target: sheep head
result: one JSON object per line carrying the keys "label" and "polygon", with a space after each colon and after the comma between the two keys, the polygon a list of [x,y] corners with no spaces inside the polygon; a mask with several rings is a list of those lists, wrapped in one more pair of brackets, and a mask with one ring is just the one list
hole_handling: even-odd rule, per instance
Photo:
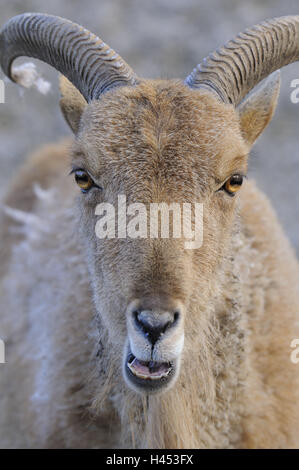
{"label": "sheep head", "polygon": [[[39,58],[51,64],[65,76],[61,81],[61,109],[75,136],[72,158],[72,171],[82,192],[77,199],[81,214],[79,227],[84,237],[96,311],[108,333],[127,385],[141,393],[155,393],[171,387],[179,375],[181,360],[192,361],[192,345],[195,337],[203,338],[208,334],[212,300],[219,295],[222,277],[232,253],[232,238],[236,228],[236,216],[240,189],[247,170],[247,159],[250,148],[273,116],[279,91],[279,73],[273,71],[299,58],[299,17],[289,17],[268,21],[246,31],[204,60],[184,82],[177,80],[147,80],[138,78],[122,59],[99,39],[81,27],[63,19],[41,14],[27,14],[11,19],[0,34],[1,62],[3,70],[13,79],[11,64],[15,56],[26,55]],[[203,244],[195,249],[186,249],[186,233],[180,237],[150,237],[150,208],[152,204],[203,204]],[[142,219],[135,220],[134,237],[130,236],[121,229],[120,196],[130,210],[131,219],[144,207],[146,237],[136,235]],[[97,208],[106,204],[106,228],[114,216],[111,236],[99,237],[96,230],[99,212]],[[266,81],[253,93],[243,100],[252,88],[269,75]],[[174,215],[170,223],[170,234],[175,228]],[[189,227],[194,228],[194,219]]]}

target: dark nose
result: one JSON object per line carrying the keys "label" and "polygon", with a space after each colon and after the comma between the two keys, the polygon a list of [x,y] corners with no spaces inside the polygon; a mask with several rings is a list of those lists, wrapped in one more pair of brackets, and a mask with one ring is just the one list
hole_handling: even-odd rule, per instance
{"label": "dark nose", "polygon": [[158,340],[166,331],[177,323],[179,318],[179,311],[167,312],[169,311],[158,312],[150,310],[139,310],[134,311],[133,313],[137,327],[141,330],[151,343],[154,345]]}

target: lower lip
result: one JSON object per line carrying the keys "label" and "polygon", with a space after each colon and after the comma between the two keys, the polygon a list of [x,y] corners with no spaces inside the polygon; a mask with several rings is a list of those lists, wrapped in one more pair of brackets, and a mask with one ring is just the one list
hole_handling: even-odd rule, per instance
{"label": "lower lip", "polygon": [[127,379],[131,382],[135,389],[148,393],[152,393],[160,391],[168,385],[172,381],[175,374],[175,363],[173,362],[170,363],[171,367],[167,375],[160,378],[151,379],[150,377],[146,378],[142,378],[137,376],[132,372],[128,366],[128,362],[132,354],[129,351],[126,357],[125,372]]}

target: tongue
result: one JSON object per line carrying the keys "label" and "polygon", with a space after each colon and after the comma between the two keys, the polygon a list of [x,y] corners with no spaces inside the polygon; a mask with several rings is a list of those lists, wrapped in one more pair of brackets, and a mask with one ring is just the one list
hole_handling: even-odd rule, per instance
{"label": "tongue", "polygon": [[147,362],[139,361],[136,357],[131,364],[131,368],[135,370],[136,372],[145,376],[152,377],[159,376],[162,374],[167,373],[169,369],[169,365],[166,363],[160,363],[152,361],[151,362]]}

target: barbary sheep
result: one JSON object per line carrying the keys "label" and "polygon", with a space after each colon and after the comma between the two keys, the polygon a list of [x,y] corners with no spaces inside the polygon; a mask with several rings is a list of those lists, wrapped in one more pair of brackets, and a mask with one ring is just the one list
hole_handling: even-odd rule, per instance
{"label": "barbary sheep", "polygon": [[[127,447],[172,448],[290,448],[299,446],[299,368],[290,360],[292,340],[299,337],[299,264],[266,197],[246,175],[249,150],[271,119],[276,106],[280,82],[278,69],[299,59],[299,16],[289,16],[266,21],[243,32],[203,60],[185,80],[151,80],[140,78],[112,49],[84,28],[60,17],[31,13],[13,17],[0,32],[1,67],[10,79],[22,83],[22,73],[15,72],[11,62],[20,55],[43,60],[61,72],[61,110],[76,138],[42,148],[28,160],[11,185],[1,208],[1,303],[0,338],[5,341],[6,363],[0,365],[0,447],[79,448]],[[170,204],[201,204],[203,237],[201,246],[189,250],[185,244],[191,237],[138,236],[139,208],[158,204],[159,210]],[[116,229],[124,222],[118,213],[120,196],[130,209],[129,223],[135,223],[135,237],[108,231],[113,215],[107,208],[114,208]],[[195,212],[188,215],[191,232],[195,234]],[[106,233],[102,238],[95,233],[99,220]],[[67,174],[69,165],[81,192]],[[262,80],[258,88],[249,93]]]}

